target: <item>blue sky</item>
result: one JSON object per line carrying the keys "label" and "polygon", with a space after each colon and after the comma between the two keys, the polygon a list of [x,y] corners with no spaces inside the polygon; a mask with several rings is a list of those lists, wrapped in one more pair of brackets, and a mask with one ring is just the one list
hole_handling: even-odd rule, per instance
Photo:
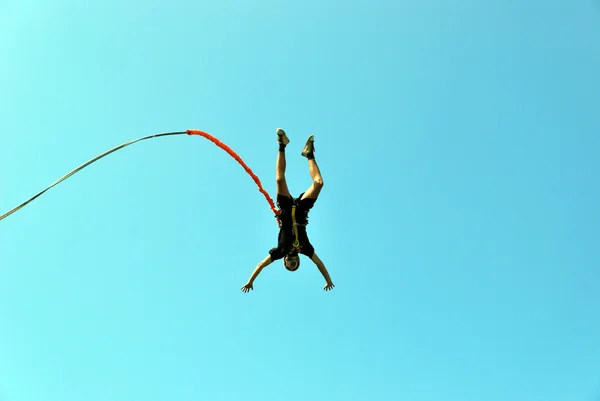
{"label": "blue sky", "polygon": [[238,290],[276,242],[277,228],[267,203],[243,170],[230,157],[203,138],[183,136],[140,142],[92,165],[0,223],[0,401],[210,400],[221,401],[389,400],[432,401],[595,401],[600,395],[599,161],[600,129],[600,3],[593,1],[389,1],[324,2],[240,1],[48,2],[27,0],[0,5],[0,133],[0,204],[4,213],[86,160],[120,143],[155,133],[200,128],[220,138],[244,158],[274,198],[275,127],[285,127],[292,141],[288,148],[288,182],[295,195],[311,185],[305,161],[298,153],[312,132],[325,186],[310,216],[309,235],[337,288],[323,292],[324,279],[306,258],[298,272],[289,273],[277,262],[262,272],[249,295]]}

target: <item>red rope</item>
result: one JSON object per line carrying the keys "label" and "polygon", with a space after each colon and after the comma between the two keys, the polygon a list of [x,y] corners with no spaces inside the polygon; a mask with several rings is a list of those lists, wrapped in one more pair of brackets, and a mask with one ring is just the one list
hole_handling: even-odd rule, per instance
{"label": "red rope", "polygon": [[269,204],[271,209],[276,216],[277,217],[281,212],[275,208],[275,205],[273,200],[262,186],[261,182],[257,176],[254,173],[246,164],[239,155],[235,152],[227,145],[222,142],[213,136],[203,131],[197,130],[187,130],[188,135],[196,135],[201,136],[209,140],[219,147],[225,151],[237,161],[245,170],[251,177],[254,181],[258,187],[258,189],[264,196]]}

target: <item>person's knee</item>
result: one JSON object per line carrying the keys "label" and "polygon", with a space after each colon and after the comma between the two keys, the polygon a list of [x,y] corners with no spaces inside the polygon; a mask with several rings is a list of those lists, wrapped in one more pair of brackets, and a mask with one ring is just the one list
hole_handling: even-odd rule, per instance
{"label": "person's knee", "polygon": [[281,174],[277,174],[276,177],[276,183],[279,184],[283,184],[285,181],[285,176]]}
{"label": "person's knee", "polygon": [[315,188],[320,190],[323,186],[324,184],[322,178],[318,177],[319,178],[314,179],[313,184],[315,187]]}

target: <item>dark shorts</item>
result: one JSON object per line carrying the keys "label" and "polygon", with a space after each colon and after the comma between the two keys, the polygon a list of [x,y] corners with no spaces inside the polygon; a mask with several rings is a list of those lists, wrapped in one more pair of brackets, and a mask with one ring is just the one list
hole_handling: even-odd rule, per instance
{"label": "dark shorts", "polygon": [[[277,206],[282,210],[287,212],[291,211],[292,206],[293,202],[292,198],[278,193],[276,201],[277,201]],[[301,199],[304,194],[303,192],[299,197],[297,207],[306,211],[311,210],[317,200],[313,198],[307,198]]]}

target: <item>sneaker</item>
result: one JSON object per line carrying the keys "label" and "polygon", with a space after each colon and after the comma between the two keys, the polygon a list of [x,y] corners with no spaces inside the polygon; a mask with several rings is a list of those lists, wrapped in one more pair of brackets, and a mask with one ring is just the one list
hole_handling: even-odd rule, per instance
{"label": "sneaker", "polygon": [[290,141],[286,134],[284,130],[280,128],[277,128],[276,130],[277,136],[277,140],[278,144],[286,146]]}
{"label": "sneaker", "polygon": [[314,145],[314,135],[311,135],[308,139],[301,153],[302,156],[307,157],[308,157],[313,154],[315,150]]}

